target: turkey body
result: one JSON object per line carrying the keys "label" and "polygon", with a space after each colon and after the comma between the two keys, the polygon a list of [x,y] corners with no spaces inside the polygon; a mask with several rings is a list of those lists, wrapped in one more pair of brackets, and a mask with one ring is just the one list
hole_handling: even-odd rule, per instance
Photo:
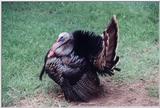
{"label": "turkey body", "polygon": [[60,85],[64,93],[66,100],[75,101],[87,101],[98,93],[99,89],[99,79],[96,72],[95,72],[96,70],[92,68],[91,64],[86,61],[86,59],[82,57],[80,57],[73,52],[69,54],[69,55],[61,57],[54,57],[46,60],[45,69],[46,72],[52,80],[53,80],[59,85]]}
{"label": "turkey body", "polygon": [[118,35],[118,26],[117,21],[115,17],[113,17],[110,24],[109,25],[105,31],[104,31],[102,37],[101,35],[97,35],[93,32],[78,30],[71,33],[65,32],[64,32],[59,35],[57,40],[52,46],[48,52],[45,57],[44,64],[43,68],[40,75],[40,81],[45,71],[47,73],[49,77],[57,83],[62,88],[66,100],[75,101],[89,101],[91,98],[96,96],[101,90],[100,85],[100,81],[98,75],[106,76],[106,74],[110,75],[110,76],[114,74],[112,71],[118,69],[115,67],[119,59],[119,58],[116,54],[117,41]]}

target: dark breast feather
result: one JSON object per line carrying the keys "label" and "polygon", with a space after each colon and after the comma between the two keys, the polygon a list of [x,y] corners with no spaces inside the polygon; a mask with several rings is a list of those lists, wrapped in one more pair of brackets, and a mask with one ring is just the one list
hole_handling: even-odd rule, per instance
{"label": "dark breast feather", "polygon": [[[52,76],[52,79],[56,82],[61,85],[61,82],[58,82],[56,81],[62,78],[65,78],[69,80],[71,84],[74,84],[81,78],[82,74],[86,71],[83,69],[88,68],[85,66],[87,66],[84,58],[81,58],[75,55],[73,54],[75,53],[71,53],[69,56],[57,57],[51,58],[47,60],[45,68],[46,72],[50,75],[48,76]],[[55,75],[59,74],[58,75],[58,76]]]}
{"label": "dark breast feather", "polygon": [[46,62],[45,69],[50,78],[60,85],[64,92],[65,97],[67,100],[80,101],[89,101],[87,100],[97,94],[97,90],[99,90],[99,79],[95,71],[94,73],[89,63],[82,57],[80,57],[78,56],[73,53],[68,56],[64,57],[55,57],[47,60]]}

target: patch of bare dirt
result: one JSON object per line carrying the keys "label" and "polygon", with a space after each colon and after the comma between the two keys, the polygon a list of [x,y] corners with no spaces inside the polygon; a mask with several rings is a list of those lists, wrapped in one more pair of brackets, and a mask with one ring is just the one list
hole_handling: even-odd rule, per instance
{"label": "patch of bare dirt", "polygon": [[136,83],[128,84],[117,84],[111,80],[109,79],[102,79],[101,82],[103,88],[103,92],[97,97],[96,98],[84,103],[72,102],[69,103],[65,101],[63,94],[60,92],[56,94],[52,92],[48,93],[47,97],[45,94],[39,94],[39,95],[29,99],[24,99],[17,103],[16,102],[16,106],[30,106],[35,107],[41,105],[58,106],[56,107],[65,106],[105,106],[158,106],[159,104],[159,99],[154,97],[150,97],[147,92],[146,87],[153,83],[157,83],[158,85],[158,79],[154,79],[146,81],[142,79]]}
{"label": "patch of bare dirt", "polygon": [[104,93],[97,98],[90,101],[91,102],[85,103],[81,103],[73,104],[73,106],[76,105],[82,106],[80,105],[89,106],[93,105],[104,106],[158,106],[159,104],[159,99],[148,96],[148,93],[146,89],[145,89],[149,82],[143,80],[141,81],[136,83],[130,84],[116,85],[112,82],[110,82],[102,81],[104,90]]}

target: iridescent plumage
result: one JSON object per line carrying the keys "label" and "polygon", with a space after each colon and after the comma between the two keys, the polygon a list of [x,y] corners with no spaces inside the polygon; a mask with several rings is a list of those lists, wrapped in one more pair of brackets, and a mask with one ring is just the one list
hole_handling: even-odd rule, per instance
{"label": "iridescent plumage", "polygon": [[103,75],[114,75],[113,70],[118,68],[115,67],[119,59],[119,58],[116,54],[117,41],[118,37],[118,26],[116,18],[114,16],[106,30],[104,31],[102,36],[98,35],[97,35],[93,32],[83,31],[81,30],[75,31],[71,33],[64,32],[60,34],[57,40],[53,45],[46,55],[43,68],[40,75],[40,79],[42,79],[42,76],[44,72],[45,71],[49,76],[52,79],[59,85],[60,85],[64,93],[65,97],[67,100],[76,101],[87,101],[91,98],[98,94],[100,91],[100,83],[99,79],[98,74]]}

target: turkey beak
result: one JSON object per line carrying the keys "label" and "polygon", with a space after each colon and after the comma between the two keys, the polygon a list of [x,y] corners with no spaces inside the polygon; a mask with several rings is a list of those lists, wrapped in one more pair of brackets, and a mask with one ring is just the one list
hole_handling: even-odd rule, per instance
{"label": "turkey beak", "polygon": [[56,56],[55,55],[55,51],[57,48],[61,46],[61,42],[57,42],[53,44],[49,52],[48,57],[48,58]]}

